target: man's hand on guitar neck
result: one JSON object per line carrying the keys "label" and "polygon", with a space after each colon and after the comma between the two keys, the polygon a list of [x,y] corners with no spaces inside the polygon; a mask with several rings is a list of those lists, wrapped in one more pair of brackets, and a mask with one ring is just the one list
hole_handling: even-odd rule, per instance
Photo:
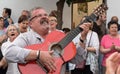
{"label": "man's hand on guitar neck", "polygon": [[88,23],[84,23],[79,26],[79,27],[83,29],[83,31],[86,31],[86,28],[87,30],[90,25],[91,27],[91,23],[87,22]]}

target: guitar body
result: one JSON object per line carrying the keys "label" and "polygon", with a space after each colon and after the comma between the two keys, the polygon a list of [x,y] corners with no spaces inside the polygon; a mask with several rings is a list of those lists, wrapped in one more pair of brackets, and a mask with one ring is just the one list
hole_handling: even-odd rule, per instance
{"label": "guitar body", "polygon": [[[44,42],[45,43],[40,44],[36,44],[28,46],[26,48],[34,50],[49,51],[50,50],[52,45],[54,45],[54,43],[56,43],[60,41],[64,36],[65,38],[65,34],[62,32],[58,31],[54,31],[50,33],[46,38]],[[65,62],[66,62],[70,60],[75,56],[76,52],[76,48],[74,44],[72,43],[74,42],[71,42],[63,49],[61,54],[64,60],[64,61],[61,59],[61,57],[55,56],[54,55],[55,63],[57,68],[55,72],[53,73],[47,73],[50,74],[60,74],[61,70],[61,68],[65,60]],[[19,68],[21,73],[24,74],[48,74],[42,69],[43,68],[34,61],[33,62],[29,62],[26,64],[19,64]]]}

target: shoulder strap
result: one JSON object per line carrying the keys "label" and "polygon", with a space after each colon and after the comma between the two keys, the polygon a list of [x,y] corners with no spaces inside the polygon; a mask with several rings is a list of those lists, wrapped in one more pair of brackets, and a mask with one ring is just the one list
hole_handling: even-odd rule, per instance
{"label": "shoulder strap", "polygon": [[92,36],[93,31],[92,30],[90,37],[88,44],[88,48],[90,45],[90,43]]}
{"label": "shoulder strap", "polygon": [[[90,42],[92,37],[93,32],[92,30],[90,37],[88,44],[88,48],[90,46]],[[86,56],[87,58],[88,55],[88,50]]]}

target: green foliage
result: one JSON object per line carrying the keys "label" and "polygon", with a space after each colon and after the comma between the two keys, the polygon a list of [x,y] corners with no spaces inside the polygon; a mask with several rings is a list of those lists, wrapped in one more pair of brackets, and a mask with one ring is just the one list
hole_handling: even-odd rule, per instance
{"label": "green foliage", "polygon": [[73,0],[66,0],[66,2],[68,5],[69,7],[71,5],[72,1]]}
{"label": "green foliage", "polygon": [[87,2],[94,1],[100,1],[98,0],[86,0]]}
{"label": "green foliage", "polygon": [[83,2],[87,2],[96,1],[100,1],[98,0],[83,0],[85,1],[81,0],[66,0],[66,2],[68,5],[69,6],[72,4],[70,3],[79,2],[77,3]]}

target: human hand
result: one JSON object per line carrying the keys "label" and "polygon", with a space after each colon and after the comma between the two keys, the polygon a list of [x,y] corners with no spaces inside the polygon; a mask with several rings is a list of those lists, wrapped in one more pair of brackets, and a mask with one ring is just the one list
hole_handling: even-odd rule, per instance
{"label": "human hand", "polygon": [[120,47],[116,45],[115,47],[115,51],[116,49],[119,53],[120,51]]}
{"label": "human hand", "polygon": [[6,35],[2,35],[1,37],[0,35],[0,43],[2,43],[6,38],[7,40],[7,36]]}
{"label": "human hand", "polygon": [[120,66],[118,66],[116,74],[119,74],[120,72]]}
{"label": "human hand", "polygon": [[115,49],[115,46],[113,42],[112,45],[110,48],[111,50]]}
{"label": "human hand", "polygon": [[86,37],[91,25],[91,23],[87,22],[89,23],[84,23],[78,27],[80,27],[84,30],[81,32],[81,36],[82,38],[86,38]]}
{"label": "human hand", "polygon": [[3,69],[7,67],[7,62],[5,58],[3,57],[0,61],[0,68],[4,68]]}
{"label": "human hand", "polygon": [[117,74],[119,74],[120,72],[120,64],[119,66],[120,60],[120,53],[116,52],[115,52],[109,56],[106,61],[106,74],[115,74],[117,71]]}
{"label": "human hand", "polygon": [[49,70],[49,72],[55,72],[56,68],[55,61],[53,57],[50,55],[54,52],[52,51],[40,51],[40,60]]}
{"label": "human hand", "polygon": [[92,24],[88,22],[86,23],[84,23],[79,26],[79,27],[83,29],[83,31],[86,31],[88,28],[89,30],[89,28]]}

